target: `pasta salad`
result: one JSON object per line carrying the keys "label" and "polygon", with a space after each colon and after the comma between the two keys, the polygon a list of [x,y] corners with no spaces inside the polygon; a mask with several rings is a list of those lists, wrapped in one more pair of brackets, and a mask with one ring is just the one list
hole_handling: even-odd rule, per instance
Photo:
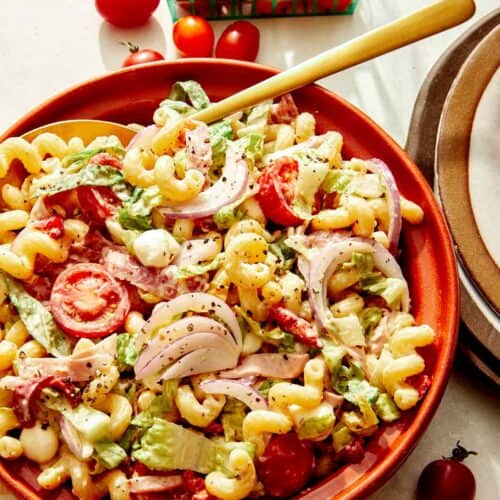
{"label": "pasta salad", "polygon": [[392,422],[418,403],[430,385],[423,358],[415,349],[434,343],[434,332],[428,325],[417,325],[410,311],[409,287],[396,259],[402,219],[417,225],[424,217],[419,205],[401,196],[388,166],[379,159],[342,158],[343,136],[332,131],[317,135],[314,115],[299,112],[291,96],[262,104],[208,126],[190,116],[210,103],[198,82],[177,82],[154,114],[154,125],[137,127],[137,134],[127,146],[114,137],[98,137],[87,145],[77,136],[66,142],[52,133],[42,133],[31,142],[13,137],[0,144],[1,211],[0,216],[0,457],[6,460],[27,459],[40,465],[39,486],[49,491],[67,483],[79,499],[127,499],[161,492],[162,498],[235,500],[260,497],[289,497],[344,464],[362,461],[366,441],[386,422]]}

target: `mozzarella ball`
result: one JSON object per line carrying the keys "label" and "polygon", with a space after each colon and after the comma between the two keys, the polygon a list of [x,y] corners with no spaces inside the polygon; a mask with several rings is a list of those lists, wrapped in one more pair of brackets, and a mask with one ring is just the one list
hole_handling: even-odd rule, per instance
{"label": "mozzarella ball", "polygon": [[154,229],[143,232],[134,242],[133,246],[134,252],[139,261],[145,266],[161,268],[165,267],[173,260],[180,250],[179,244],[168,231],[161,229]]}
{"label": "mozzarella ball", "polygon": [[59,444],[58,438],[56,432],[48,425],[37,421],[33,427],[23,429],[20,436],[20,440],[26,457],[40,464],[51,460],[56,454],[58,450]]}

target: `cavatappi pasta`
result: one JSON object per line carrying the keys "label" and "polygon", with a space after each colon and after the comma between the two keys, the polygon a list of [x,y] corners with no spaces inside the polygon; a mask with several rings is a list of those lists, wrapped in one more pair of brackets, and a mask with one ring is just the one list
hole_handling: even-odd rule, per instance
{"label": "cavatappi pasta", "polygon": [[[433,344],[435,335],[430,325],[417,325],[411,313],[408,285],[395,258],[402,220],[418,225],[425,215],[417,204],[400,195],[389,168],[379,159],[342,158],[343,137],[334,131],[316,135],[315,116],[299,112],[290,96],[236,114],[209,126],[189,117],[210,102],[197,82],[178,82],[154,114],[154,125],[140,129],[128,146],[113,137],[99,137],[89,144],[76,137],[67,142],[48,132],[30,142],[13,137],[0,144],[0,458],[9,461],[24,456],[40,465],[39,486],[48,491],[67,484],[78,498],[130,499],[135,494],[153,492],[232,500],[270,495],[289,497],[305,486],[309,478],[328,474],[343,463],[362,459],[364,443],[378,428],[418,404],[430,382],[419,348]],[[284,449],[295,467],[305,467],[302,484],[283,483],[288,464],[275,458]]]}

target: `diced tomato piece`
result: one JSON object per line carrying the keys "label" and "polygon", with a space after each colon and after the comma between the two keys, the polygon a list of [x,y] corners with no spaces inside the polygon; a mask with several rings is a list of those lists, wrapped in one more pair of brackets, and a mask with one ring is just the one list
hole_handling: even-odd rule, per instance
{"label": "diced tomato piece", "polygon": [[258,180],[260,187],[259,193],[256,196],[267,218],[278,224],[286,226],[294,226],[302,224],[303,220],[296,215],[291,207],[295,194],[298,176],[299,164],[294,158],[283,156],[278,158],[271,164],[263,170]]}
{"label": "diced tomato piece", "polygon": [[79,202],[83,212],[94,222],[98,224],[103,224],[107,218],[115,214],[121,205],[121,201],[119,199],[114,193],[110,187],[104,186],[80,186],[77,191]]}
{"label": "diced tomato piece", "polygon": [[45,232],[52,238],[57,240],[62,238],[64,234],[64,220],[62,216],[56,214],[46,219],[36,221],[32,223],[32,228],[41,231]]}
{"label": "diced tomato piece", "polygon": [[335,456],[336,461],[344,463],[349,463],[353,464],[360,463],[364,457],[365,453],[363,446],[363,440],[360,436],[355,436],[351,442],[347,444],[339,450]]}
{"label": "diced tomato piece", "polygon": [[269,315],[269,319],[276,322],[281,329],[293,335],[299,342],[315,347],[320,348],[322,344],[319,338],[318,333],[314,327],[306,320],[298,316],[283,306],[279,305],[276,305],[271,308]]}
{"label": "diced tomato piece", "polygon": [[271,439],[262,456],[257,459],[256,466],[259,479],[263,484],[267,494],[274,497],[285,498],[289,498],[305,486],[312,476],[315,460],[311,441],[307,440],[300,440],[295,432],[284,435],[274,435]]}
{"label": "diced tomato piece", "polygon": [[118,169],[123,169],[123,165],[122,161],[118,158],[106,152],[102,152],[97,154],[90,158],[89,163],[99,165],[106,165],[111,166]]}

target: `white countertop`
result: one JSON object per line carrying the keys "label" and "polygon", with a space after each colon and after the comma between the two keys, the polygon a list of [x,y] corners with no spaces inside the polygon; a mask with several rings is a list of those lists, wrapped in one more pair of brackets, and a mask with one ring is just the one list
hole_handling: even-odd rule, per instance
{"label": "white countertop", "polygon": [[[126,51],[118,42],[126,39],[161,51],[170,59],[175,58],[175,49],[170,39],[171,23],[165,0],[161,1],[153,19],[144,27],[127,31],[114,28],[101,21],[91,0],[0,0],[0,131],[4,129],[27,111],[54,93],[76,83],[119,67]],[[426,463],[448,453],[459,438],[464,446],[478,451],[479,455],[467,460],[477,479],[477,499],[492,500],[500,497],[500,404],[497,393],[473,372],[461,364],[457,364],[442,402],[433,421],[411,456],[387,484],[371,498],[377,500],[412,499],[417,477]],[[497,0],[476,0],[477,12],[472,21],[452,30],[326,79],[321,83],[343,96],[362,109],[391,134],[400,144],[404,144],[414,101],[425,76],[442,52],[472,23],[499,5]],[[256,21],[261,33],[261,48],[258,62],[282,68],[287,68],[321,51],[407,13],[431,1],[395,0],[361,0],[355,16],[266,20]],[[215,22],[216,35],[226,26],[227,22]],[[5,500],[10,496],[0,494]]]}

